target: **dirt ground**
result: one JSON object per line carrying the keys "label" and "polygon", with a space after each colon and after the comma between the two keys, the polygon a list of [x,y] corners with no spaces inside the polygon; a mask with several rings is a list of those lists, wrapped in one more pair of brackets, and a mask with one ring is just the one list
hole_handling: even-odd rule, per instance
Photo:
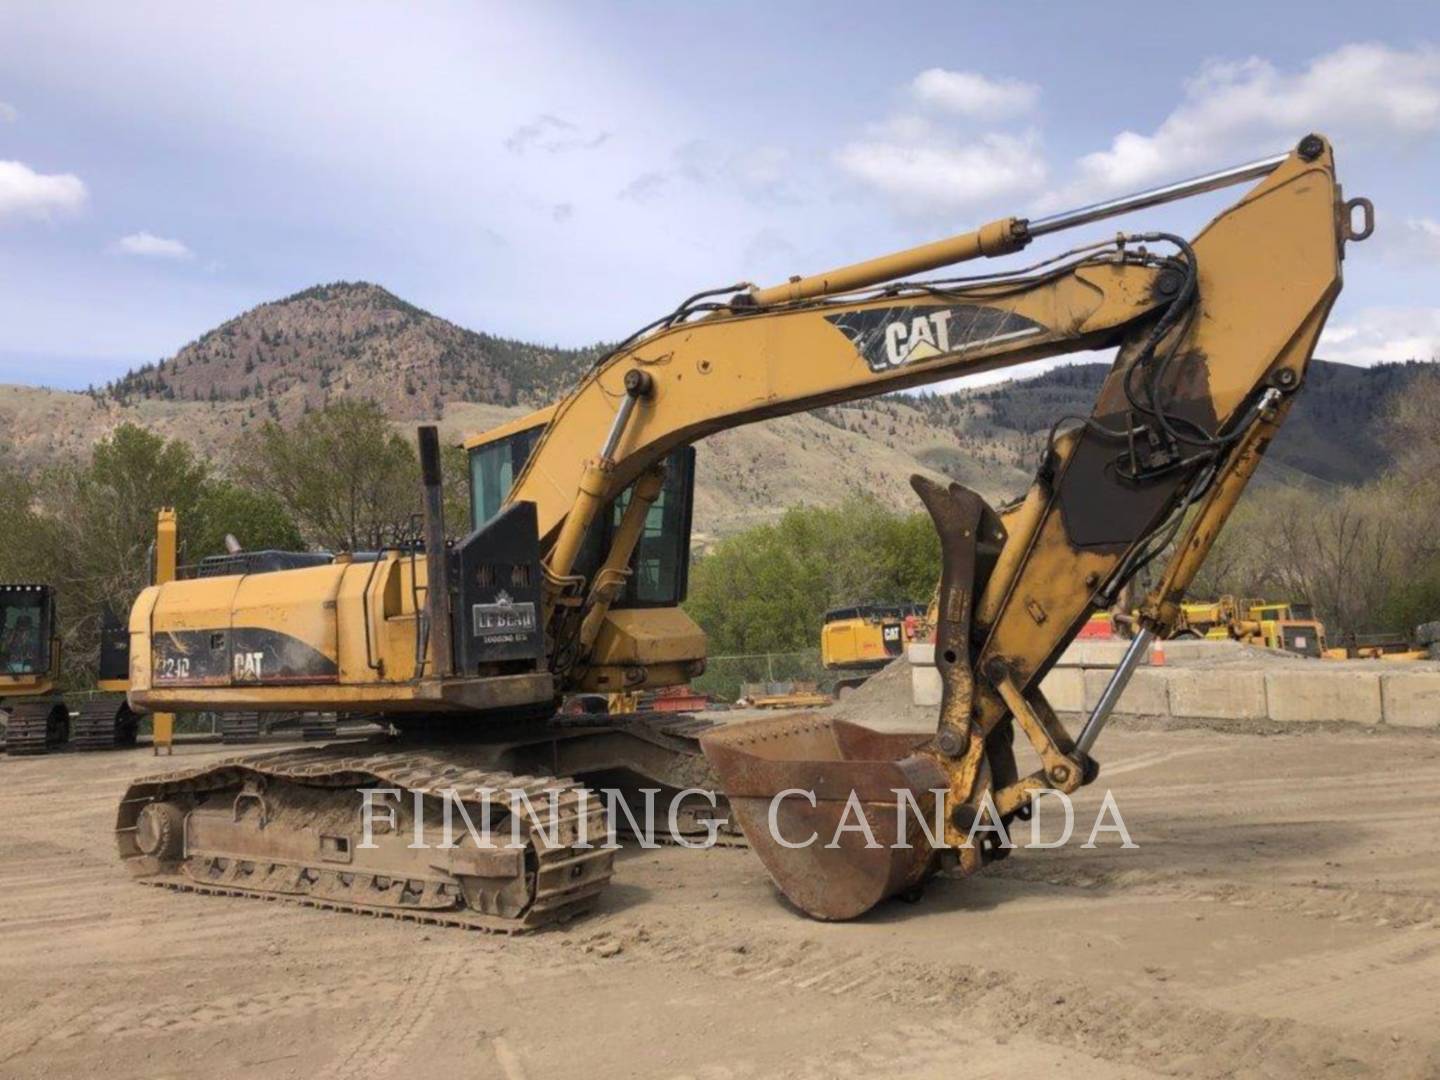
{"label": "dirt ground", "polygon": [[[147,750],[0,761],[0,1077],[339,1077],[746,1078],[1226,1075],[1269,1076],[1440,1076],[1440,738],[1421,734],[1320,732],[1281,737],[1129,728],[1106,732],[1103,777],[1077,804],[1085,832],[1107,787],[1140,848],[1126,851],[1109,835],[1095,849],[1021,850],[973,880],[940,879],[918,904],[888,903],[855,924],[815,924],[783,906],[754,857],[744,850],[626,852],[600,912],[563,930],[507,939],[253,901],[182,894],[132,884],[115,858],[109,833],[116,801],[127,780],[154,767]],[[232,753],[217,747],[184,747],[186,763]]]}

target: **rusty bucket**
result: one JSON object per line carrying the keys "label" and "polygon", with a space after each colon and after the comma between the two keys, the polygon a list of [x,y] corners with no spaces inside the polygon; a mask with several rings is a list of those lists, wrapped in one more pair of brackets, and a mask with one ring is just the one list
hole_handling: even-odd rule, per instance
{"label": "rusty bucket", "polygon": [[[853,723],[802,713],[730,725],[701,736],[700,742],[745,836],[779,888],[794,905],[817,919],[842,920],[857,917],[888,897],[913,890],[934,872],[940,858],[922,830],[922,820],[934,831],[934,791],[948,786],[945,774],[929,756],[915,753],[931,735],[881,733]],[[901,809],[903,794],[907,791],[914,803]]]}

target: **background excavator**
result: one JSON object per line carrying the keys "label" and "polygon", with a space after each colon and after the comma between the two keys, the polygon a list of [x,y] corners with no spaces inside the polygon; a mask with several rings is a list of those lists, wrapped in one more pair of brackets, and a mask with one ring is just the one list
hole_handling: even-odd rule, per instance
{"label": "background excavator", "polygon": [[[987,810],[1023,817],[1037,789],[1075,790],[1098,775],[1091,746],[1151,637],[1173,626],[1185,590],[1289,409],[1340,285],[1344,244],[1373,230],[1371,204],[1342,198],[1328,141],[1311,134],[1293,152],[1046,219],[1007,218],[951,239],[768,288],[741,285],[699,293],[609,351],[561,402],[471,440],[472,532],[446,545],[436,430],[421,428],[425,544],[290,570],[175,582],[145,590],[131,611],[132,702],[145,709],[308,709],[384,716],[401,734],[391,743],[284,751],[137,780],[123,798],[116,827],[120,854],[142,881],[507,931],[541,925],[586,909],[611,877],[613,852],[580,842],[604,832],[604,808],[577,782],[721,790],[730,816],[790,901],[816,918],[849,918],[949,867],[967,875],[1005,852],[969,839]],[[696,440],[736,425],[1066,353],[1108,348],[1119,351],[1090,416],[1057,418],[1029,492],[998,513],[962,486],[912,481],[939,529],[944,560],[935,651],[945,690],[935,733],[886,735],[811,713],[719,727],[677,718],[556,716],[561,694],[634,690],[686,682],[705,668],[705,636],[683,612]],[[1139,569],[1169,559],[1141,610],[1139,633],[1098,706],[1076,735],[1064,730],[1038,688],[1042,677],[1093,611],[1108,606]],[[1258,183],[1191,240],[1163,232],[1122,233],[1015,271],[921,279],[912,276],[967,260],[1015,253],[1040,236],[1248,180]],[[485,847],[462,830],[456,848],[416,849],[440,833],[450,789],[467,815],[509,815],[523,846]],[[858,804],[876,836],[894,836],[909,806],[908,844],[869,848],[850,831],[838,846],[791,847],[782,837],[831,836],[849,806]],[[360,844],[361,788],[393,794],[372,846]],[[506,788],[549,800],[551,832],[524,802],[500,806],[490,793]],[[1014,754],[1016,723],[1038,762],[1022,775]],[[706,827],[704,811],[675,813],[676,829]],[[794,788],[811,798],[774,800]],[[938,820],[933,839],[916,826]]]}
{"label": "background excavator", "polygon": [[825,611],[821,633],[821,663],[827,670],[837,673],[835,688],[837,697],[859,687],[872,675],[903,653],[908,643],[929,638],[916,636],[926,613],[926,606],[916,603],[868,603]]}
{"label": "background excavator", "polygon": [[61,644],[57,626],[55,592],[50,585],[35,583],[0,584],[0,703],[6,711],[5,742],[7,752],[13,755],[45,753],[64,744],[69,736],[70,714],[63,701],[53,696],[61,658]]}
{"label": "background excavator", "polygon": [[[56,689],[61,675],[62,645],[58,620],[56,590],[50,584],[0,584],[0,705],[5,709],[5,750],[13,756],[38,755],[67,748],[83,751],[125,748],[136,744],[140,716],[127,701],[130,639],[127,622],[107,611],[101,621],[94,690],[62,697]],[[166,581],[175,575],[176,523],[174,511],[164,508],[158,513],[151,569],[152,581]]]}
{"label": "background excavator", "polygon": [[[1318,658],[1326,653],[1325,625],[1315,618],[1312,606],[1306,603],[1272,602],[1254,598],[1238,598],[1232,595],[1223,595],[1212,601],[1185,601],[1168,636],[1175,639],[1202,639],[1214,641],[1236,641],[1244,644]],[[1140,624],[1139,612],[1121,612],[1103,614],[1108,625],[1105,629],[1126,638],[1132,638]],[[1102,612],[1092,618],[1092,625],[1102,617]]]}

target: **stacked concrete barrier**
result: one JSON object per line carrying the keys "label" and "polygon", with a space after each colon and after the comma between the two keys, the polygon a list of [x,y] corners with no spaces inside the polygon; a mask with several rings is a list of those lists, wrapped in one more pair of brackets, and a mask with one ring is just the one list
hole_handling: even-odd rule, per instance
{"label": "stacked concrete barrier", "polygon": [[1418,644],[1428,649],[1429,658],[1440,662],[1440,620],[1423,624],[1416,627],[1414,638]]}
{"label": "stacked concrete barrier", "polygon": [[[1166,665],[1138,667],[1118,703],[1116,714],[1196,720],[1269,721],[1286,724],[1335,722],[1440,730],[1440,662],[1328,661],[1294,657],[1231,642],[1173,641],[1165,643]],[[1078,714],[1092,710],[1129,644],[1125,641],[1089,640],[1074,642],[1040,684],[1056,712]],[[914,703],[918,706],[938,706],[942,686],[931,645],[911,645],[909,649]]]}

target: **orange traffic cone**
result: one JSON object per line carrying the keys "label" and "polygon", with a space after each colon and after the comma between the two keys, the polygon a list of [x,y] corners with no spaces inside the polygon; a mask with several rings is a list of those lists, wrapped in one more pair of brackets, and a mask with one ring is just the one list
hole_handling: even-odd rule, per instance
{"label": "orange traffic cone", "polygon": [[1157,638],[1153,644],[1149,662],[1151,666],[1163,666],[1166,664],[1165,643],[1163,639]]}

